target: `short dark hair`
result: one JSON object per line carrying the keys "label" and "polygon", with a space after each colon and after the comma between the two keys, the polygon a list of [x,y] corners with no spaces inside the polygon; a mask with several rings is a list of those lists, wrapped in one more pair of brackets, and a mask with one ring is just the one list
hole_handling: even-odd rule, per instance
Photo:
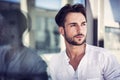
{"label": "short dark hair", "polygon": [[67,4],[63,7],[62,7],[55,17],[55,20],[58,26],[60,26],[64,27],[64,25],[65,19],[68,13],[73,12],[78,12],[82,13],[85,17],[86,19],[86,11],[85,7],[81,4],[77,4],[71,5],[72,4]]}
{"label": "short dark hair", "polygon": [[[16,23],[15,19],[14,21],[7,21],[10,15],[11,16],[16,16],[16,17],[18,21],[17,25],[18,24],[17,28],[19,29],[20,36],[21,38],[23,33],[27,28],[27,20],[25,16],[22,12],[23,11],[21,11],[18,9],[9,9],[11,10],[7,9],[9,10],[6,9],[4,10],[0,10],[0,15],[3,16],[4,20],[4,22],[3,24],[2,22],[3,26],[5,22],[5,24],[17,24]],[[9,27],[11,27],[10,25]]]}

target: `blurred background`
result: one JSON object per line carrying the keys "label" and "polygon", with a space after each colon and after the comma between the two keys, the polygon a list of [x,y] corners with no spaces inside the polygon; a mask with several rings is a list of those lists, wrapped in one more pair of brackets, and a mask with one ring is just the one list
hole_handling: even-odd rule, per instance
{"label": "blurred background", "polygon": [[[27,19],[28,28],[27,29],[24,33],[23,38],[23,42],[25,46],[32,48],[37,50],[39,55],[48,63],[51,56],[56,54],[65,49],[64,40],[62,36],[58,33],[58,28],[55,22],[54,18],[59,9],[63,6],[68,3],[72,4],[79,3],[83,4],[86,7],[87,11],[87,18],[88,28],[87,43],[90,44],[97,46],[103,47],[111,51],[117,58],[120,63],[120,12],[120,0],[0,0],[0,10],[5,9],[19,9],[23,12]],[[16,19],[17,18],[13,19],[16,20]]]}

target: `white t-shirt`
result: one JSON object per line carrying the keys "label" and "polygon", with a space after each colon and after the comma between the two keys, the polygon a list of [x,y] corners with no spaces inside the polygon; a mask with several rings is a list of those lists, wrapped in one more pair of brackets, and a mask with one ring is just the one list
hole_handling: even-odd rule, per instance
{"label": "white t-shirt", "polygon": [[76,71],[73,68],[69,63],[69,59],[67,55],[66,56],[66,51],[61,52],[61,53],[54,56],[52,58],[49,63],[48,68],[49,80],[120,80],[120,65],[117,61],[115,57],[106,50],[102,48],[93,46],[87,44],[86,47],[85,55],[84,56],[80,62]]}

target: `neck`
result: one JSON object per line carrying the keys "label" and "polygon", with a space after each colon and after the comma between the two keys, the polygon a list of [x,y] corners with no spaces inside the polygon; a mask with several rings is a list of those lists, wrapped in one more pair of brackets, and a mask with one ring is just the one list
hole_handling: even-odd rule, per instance
{"label": "neck", "polygon": [[79,56],[83,56],[85,54],[85,50],[86,44],[85,43],[79,46],[69,45],[71,44],[66,45],[66,51],[69,58],[74,58]]}

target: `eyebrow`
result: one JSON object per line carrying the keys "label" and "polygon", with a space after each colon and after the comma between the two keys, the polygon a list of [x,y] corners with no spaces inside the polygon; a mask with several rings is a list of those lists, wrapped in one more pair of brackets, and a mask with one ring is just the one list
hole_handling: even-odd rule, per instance
{"label": "eyebrow", "polygon": [[83,21],[82,24],[87,23],[86,21]]}
{"label": "eyebrow", "polygon": [[[72,22],[67,25],[76,24],[78,24],[76,22]],[[83,21],[81,24],[88,23],[85,21]]]}
{"label": "eyebrow", "polygon": [[78,24],[74,22],[71,23],[67,24],[69,25],[74,24]]}

